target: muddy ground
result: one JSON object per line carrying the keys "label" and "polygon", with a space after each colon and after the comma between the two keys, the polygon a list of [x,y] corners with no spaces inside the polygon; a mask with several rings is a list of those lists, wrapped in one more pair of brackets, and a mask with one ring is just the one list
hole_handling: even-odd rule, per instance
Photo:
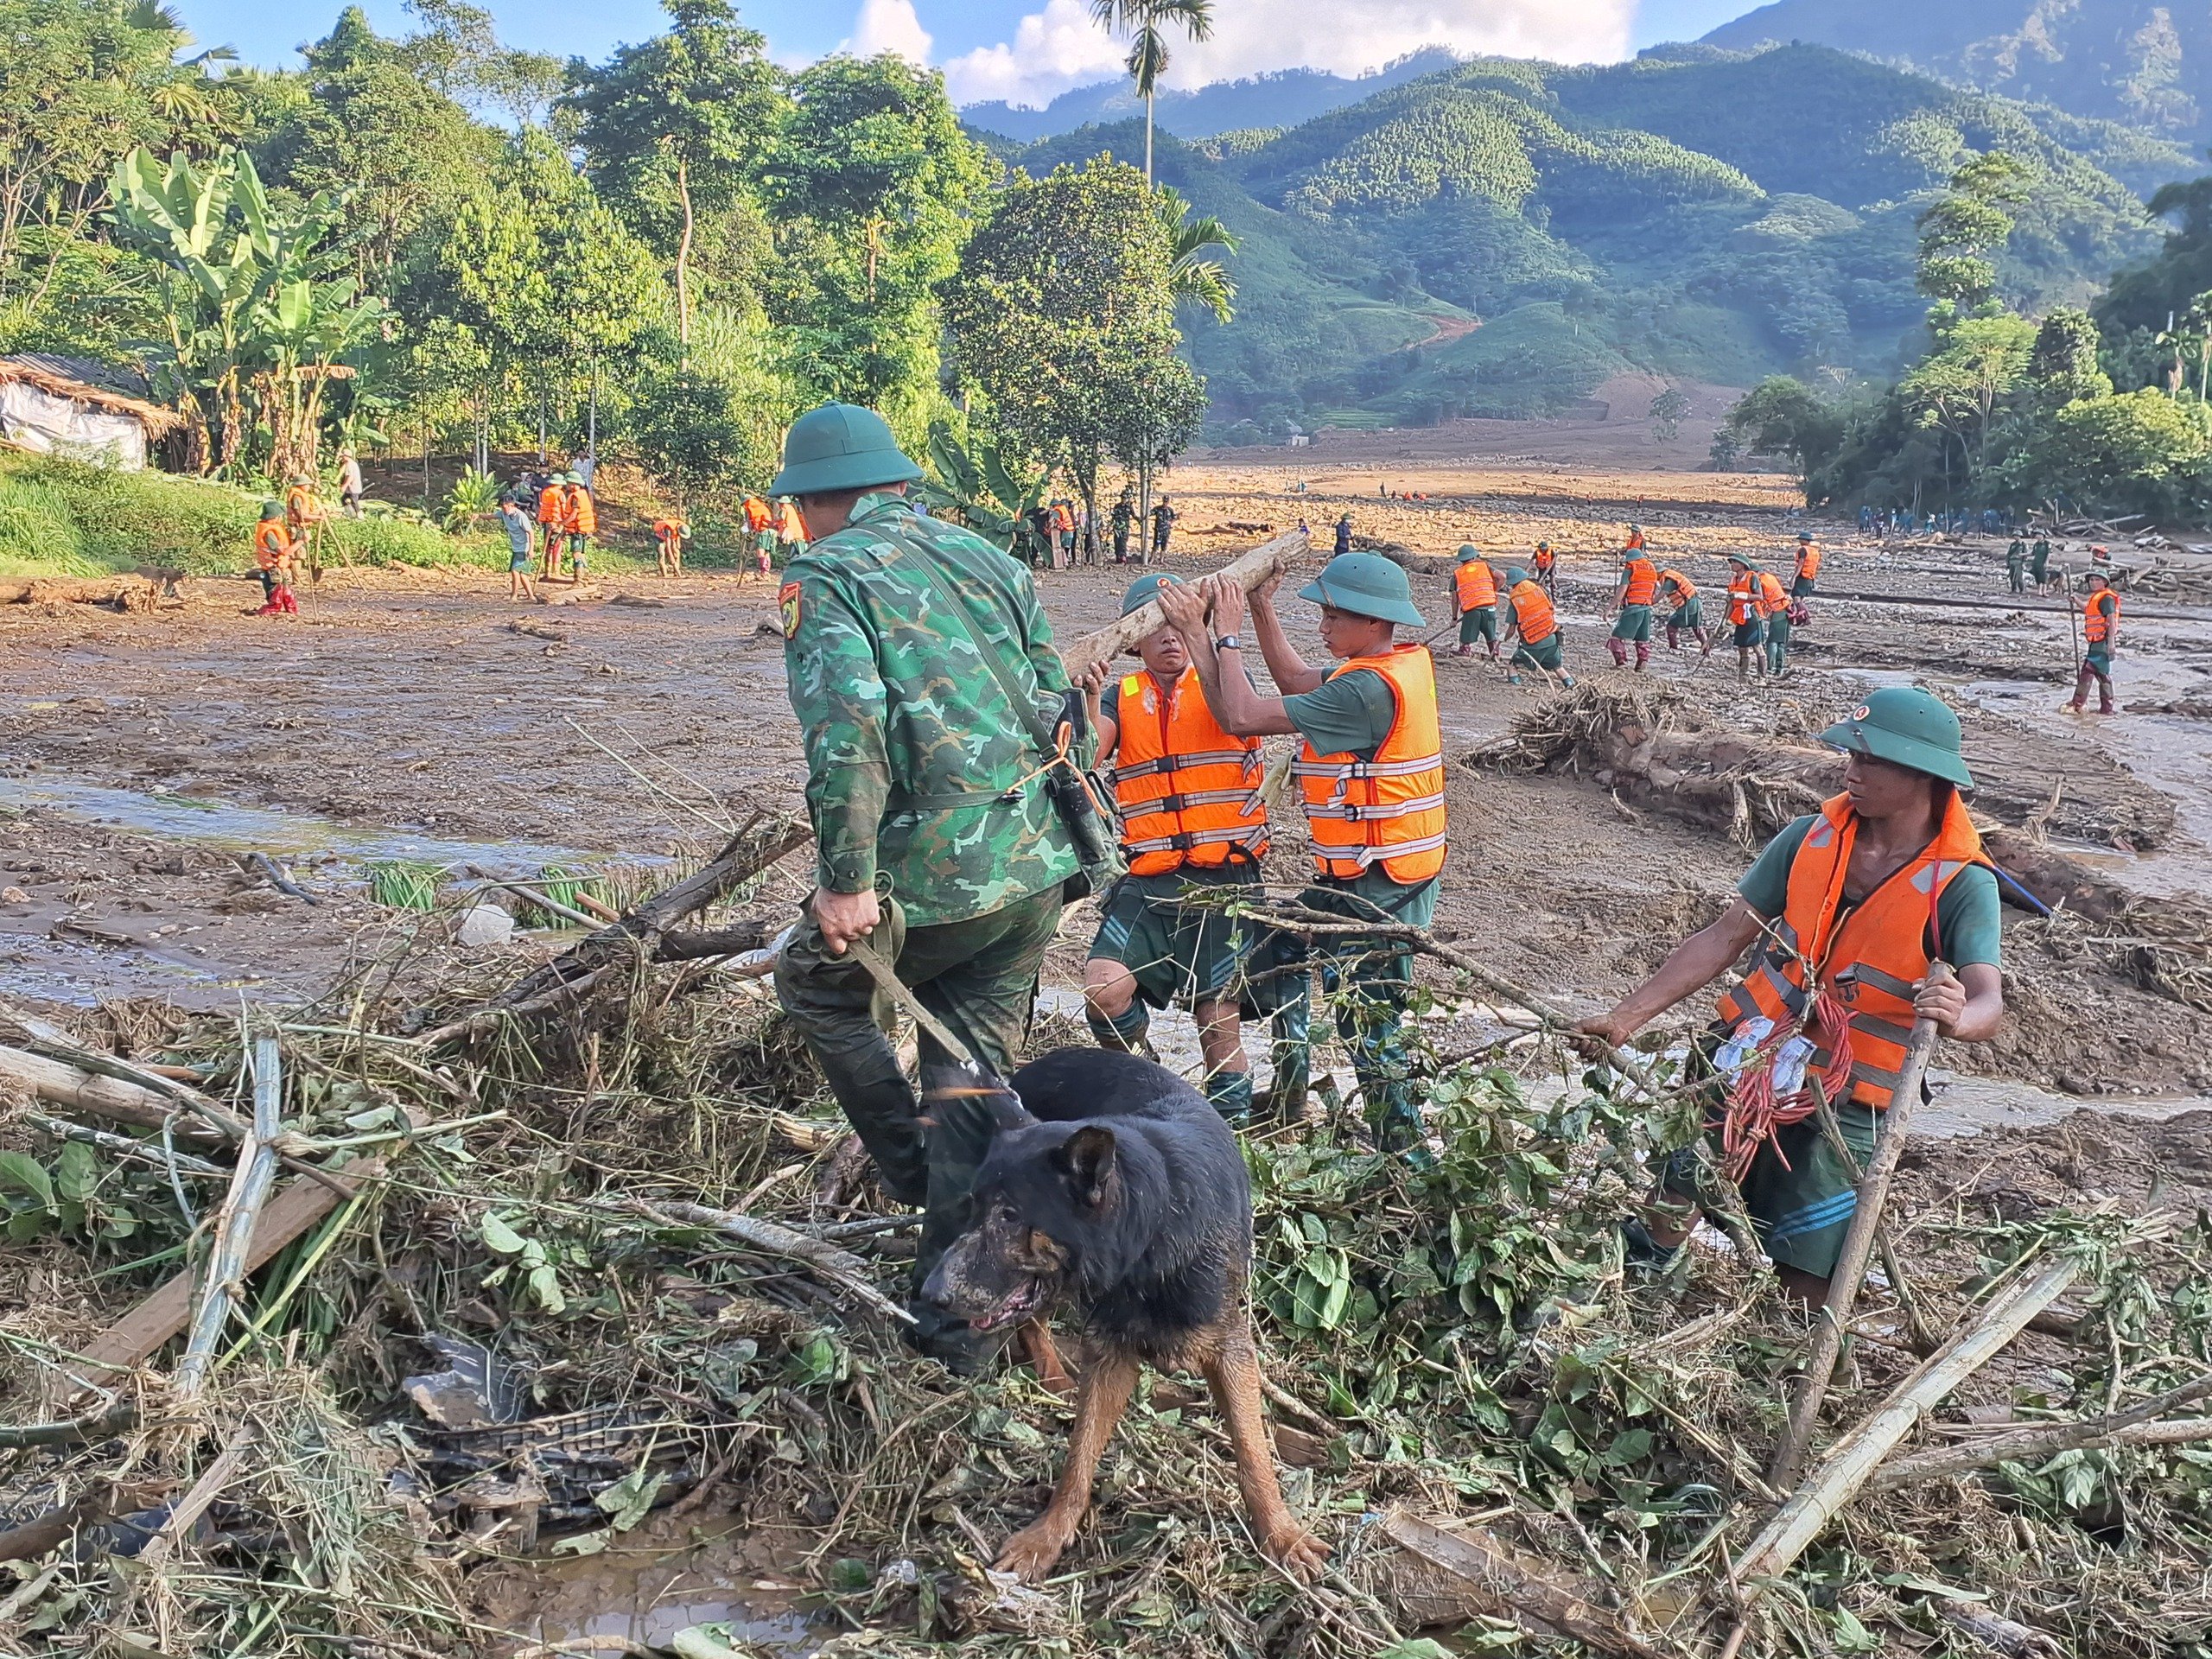
{"label": "muddy ground", "polygon": [[[306,594],[297,620],[250,618],[244,581],[188,581],[181,608],[130,617],[79,606],[0,613],[0,993],[63,1004],[150,995],[201,1007],[311,990],[349,950],[373,949],[394,918],[365,899],[364,861],[396,856],[512,875],[578,857],[636,864],[681,855],[756,806],[796,808],[803,777],[768,585],[729,575],[617,578],[571,605],[519,607],[488,574],[338,570]],[[1661,647],[1650,671],[1708,720],[1802,740],[1876,683],[1919,678],[1961,704],[1986,817],[2012,824],[2040,812],[2056,844],[2140,893],[2178,896],[2202,888],[2212,830],[2212,722],[2183,711],[2083,720],[2062,712],[2073,660],[2064,613],[2010,606],[1997,541],[1881,547],[1825,524],[1829,590],[1989,598],[1986,611],[1821,601],[1785,682],[1739,685],[1725,647],[1709,661]],[[1764,476],[1554,471],[1408,462],[1383,470],[1427,502],[1382,501],[1370,469],[1313,470],[1300,495],[1282,467],[1185,468],[1173,481],[1183,518],[1168,564],[1194,573],[1252,543],[1251,524],[1326,526],[1349,507],[1359,534],[1433,554],[1472,538],[1508,563],[1543,536],[1560,548],[1570,666],[1605,681],[1611,556],[1626,512],[1638,512],[1659,559],[1684,568],[1717,601],[1729,551],[1783,561],[1798,523],[1781,481]],[[1626,807],[1591,779],[1459,770],[1451,785],[1455,848],[1439,924],[1506,972],[1584,1009],[1614,997],[1721,902],[1747,858],[1724,834]],[[1949,1057],[1961,1070],[2071,1091],[2173,1093],[2212,1088],[2212,1027],[2193,1010],[2107,976],[2083,975],[2022,938],[2013,957],[2018,1020],[1999,1044]],[[2119,676],[2126,699],[2202,714],[2212,689],[2212,639],[2202,623],[2145,601],[2132,607]],[[1490,663],[1445,657],[1440,672],[1448,741],[1463,753],[1503,732],[1549,694],[1507,683]],[[1041,585],[1057,629],[1072,636],[1111,620],[1128,571],[1051,572]],[[1084,918],[1076,916],[1048,978],[1069,988],[1078,979]],[[250,858],[264,852],[322,903],[284,896]],[[1301,836],[1279,836],[1279,874],[1295,880]],[[1442,579],[1419,580],[1424,608],[1446,616]],[[1309,607],[1287,607],[1317,661]],[[783,897],[799,898],[804,871],[784,872]]]}

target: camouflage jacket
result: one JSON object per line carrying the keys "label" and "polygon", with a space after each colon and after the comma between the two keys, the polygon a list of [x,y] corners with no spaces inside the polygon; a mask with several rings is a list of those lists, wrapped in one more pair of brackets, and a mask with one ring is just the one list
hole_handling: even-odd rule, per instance
{"label": "camouflage jacket", "polygon": [[[968,531],[918,515],[902,496],[874,493],[858,500],[847,526],[791,561],[780,594],[790,699],[802,728],[809,769],[807,799],[818,843],[818,884],[834,892],[861,892],[885,872],[912,925],[944,924],[988,913],[1060,883],[1079,868],[1070,839],[1043,787],[1034,742],[981,652],[994,650],[1020,683],[1034,684],[1039,714],[1054,717],[1066,678],[1027,571]],[[913,566],[925,560],[935,582]]]}

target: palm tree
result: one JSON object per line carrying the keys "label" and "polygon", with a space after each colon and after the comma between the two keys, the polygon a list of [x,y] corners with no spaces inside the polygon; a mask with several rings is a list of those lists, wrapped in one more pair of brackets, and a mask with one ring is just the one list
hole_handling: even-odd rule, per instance
{"label": "palm tree", "polygon": [[1178,25],[1192,42],[1207,41],[1211,35],[1211,0],[1089,0],[1094,19],[1110,33],[1129,35],[1133,42],[1126,65],[1146,109],[1145,175],[1148,183],[1153,179],[1154,106],[1158,81],[1170,61],[1163,27]]}
{"label": "palm tree", "polygon": [[1207,307],[1224,325],[1232,320],[1236,283],[1216,260],[1199,257],[1212,247],[1234,254],[1239,246],[1235,237],[1214,215],[1192,216],[1192,204],[1171,187],[1159,187],[1155,193],[1155,207],[1170,244],[1169,289],[1178,299],[1188,298]]}

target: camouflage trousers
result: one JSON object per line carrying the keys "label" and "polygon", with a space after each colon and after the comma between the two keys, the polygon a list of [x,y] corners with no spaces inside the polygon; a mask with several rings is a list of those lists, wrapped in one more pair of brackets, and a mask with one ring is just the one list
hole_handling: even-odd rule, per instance
{"label": "camouflage trousers", "polygon": [[[774,980],[779,996],[894,1198],[925,1209],[913,1283],[918,1289],[938,1259],[967,1224],[974,1179],[987,1147],[924,1129],[924,1103],[902,1071],[890,1038],[896,1008],[857,961],[830,953],[810,912],[779,960]],[[1058,929],[1063,899],[1057,886],[989,913],[958,922],[909,927],[900,906],[889,899],[871,942],[918,1001],[1001,1078],[1010,1075],[1030,1026],[1040,966]],[[925,1032],[920,1037],[922,1091],[967,1082],[971,1075]],[[917,1345],[956,1362],[972,1347],[965,1325],[941,1331],[927,1309],[918,1306]]]}

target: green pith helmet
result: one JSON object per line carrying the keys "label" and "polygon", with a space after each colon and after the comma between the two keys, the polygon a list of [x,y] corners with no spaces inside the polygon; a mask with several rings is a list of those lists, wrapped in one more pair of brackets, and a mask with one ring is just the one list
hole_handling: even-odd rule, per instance
{"label": "green pith helmet", "polygon": [[1962,757],[1961,724],[1955,713],[1934,695],[1920,688],[1898,686],[1878,689],[1852,709],[1850,715],[1821,733],[1821,741],[1846,752],[1864,754],[1933,776],[1971,791],[1975,785]]}
{"label": "green pith helmet", "polygon": [[1120,613],[1126,618],[1154,600],[1162,586],[1181,585],[1181,578],[1168,573],[1152,573],[1140,577],[1126,589]]}
{"label": "green pith helmet", "polygon": [[2093,569],[2086,573],[2086,581],[2104,583],[2108,588],[2110,585],[2110,575],[2107,570],[2097,569]]}
{"label": "green pith helmet", "polygon": [[1743,566],[1747,571],[1757,568],[1747,556],[1740,553],[1728,556],[1728,563]]}
{"label": "green pith helmet", "polygon": [[282,504],[275,500],[264,500],[260,510],[259,517],[262,521],[284,517],[285,510]]}
{"label": "green pith helmet", "polygon": [[1810,531],[1799,531],[1797,538],[1801,543],[1808,543],[1815,540]]}
{"label": "green pith helmet", "polygon": [[1507,572],[1507,580],[1509,588],[1519,585],[1529,581],[1529,574],[1524,568],[1518,566],[1510,567]]}
{"label": "green pith helmet", "polygon": [[1551,550],[1551,545],[1548,540],[1541,540],[1535,544],[1535,550],[1540,552],[1547,552]]}
{"label": "green pith helmet", "polygon": [[1464,543],[1458,549],[1457,557],[1459,562],[1464,563],[1477,560],[1482,557],[1481,550],[1473,543]]}
{"label": "green pith helmet", "polygon": [[1641,524],[1631,520],[1626,527],[1630,534],[1640,534],[1642,531]]}
{"label": "green pith helmet", "polygon": [[1423,626],[1425,620],[1413,603],[1409,582],[1402,568],[1380,555],[1354,552],[1336,556],[1314,581],[1300,590],[1300,598],[1364,617],[1415,626]]}
{"label": "green pith helmet", "polygon": [[791,427],[785,439],[782,468],[769,487],[777,495],[823,494],[920,480],[923,469],[902,453],[887,423],[873,410],[831,401],[800,416]]}

